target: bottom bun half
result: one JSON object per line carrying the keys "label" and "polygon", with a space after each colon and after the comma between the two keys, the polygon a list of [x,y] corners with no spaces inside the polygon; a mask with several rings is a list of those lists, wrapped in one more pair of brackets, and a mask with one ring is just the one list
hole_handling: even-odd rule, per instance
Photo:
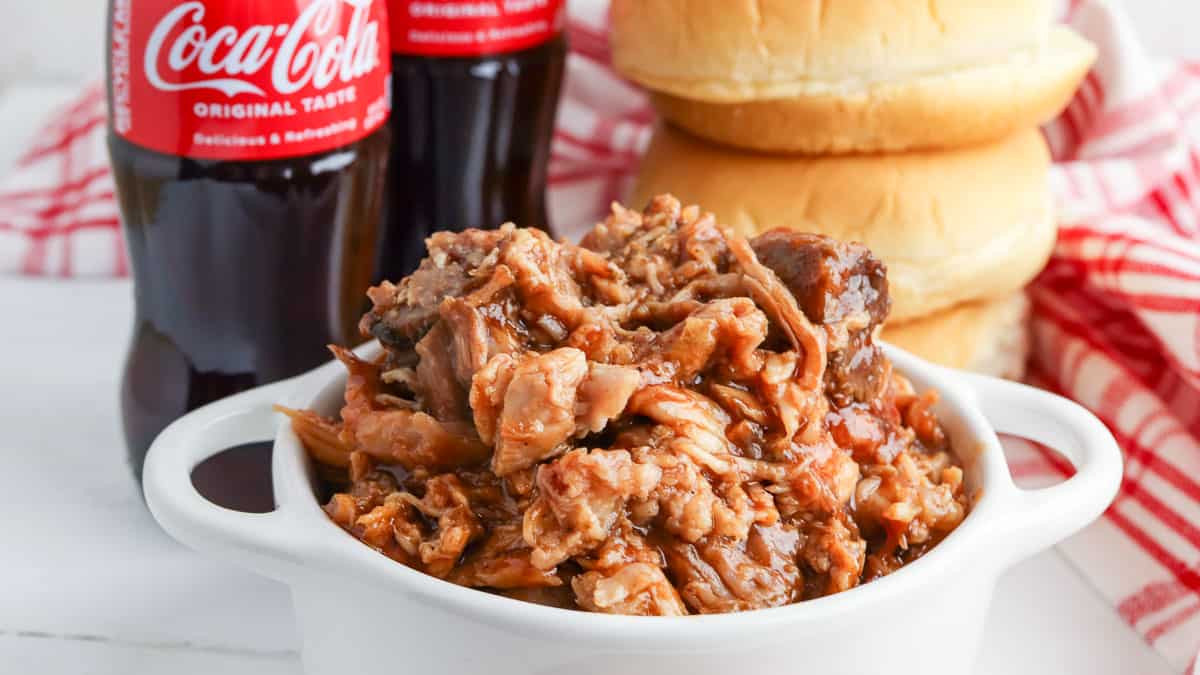
{"label": "bottom bun half", "polygon": [[885,325],[881,335],[884,340],[931,362],[948,367],[1016,380],[1024,377],[1029,348],[1028,320],[1029,303],[1023,291],[999,298],[969,302],[916,320]]}

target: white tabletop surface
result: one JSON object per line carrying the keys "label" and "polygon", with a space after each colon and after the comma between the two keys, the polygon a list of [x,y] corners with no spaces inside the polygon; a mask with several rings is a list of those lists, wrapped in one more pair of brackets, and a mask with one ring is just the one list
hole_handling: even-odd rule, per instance
{"label": "white tabletop surface", "polygon": [[[144,508],[124,462],[116,399],[119,370],[131,321],[131,290],[127,282],[62,282],[0,277],[0,456],[8,457],[0,482],[0,624],[0,672],[103,675],[174,674],[270,675],[301,672],[289,598],[285,587],[190,552],[162,534]],[[1166,675],[1170,670],[1053,550],[1013,568],[999,584],[976,674]],[[11,87],[0,95],[0,173],[51,105],[74,90],[58,87]]]}

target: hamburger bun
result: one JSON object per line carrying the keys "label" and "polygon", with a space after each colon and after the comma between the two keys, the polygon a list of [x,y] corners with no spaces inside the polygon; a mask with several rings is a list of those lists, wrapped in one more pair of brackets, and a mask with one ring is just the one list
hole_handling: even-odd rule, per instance
{"label": "hamburger bun", "polygon": [[999,296],[1019,290],[1044,267],[1057,236],[1047,181],[1050,162],[1048,149],[1039,131],[1024,131],[990,144],[943,152],[815,157],[768,155],[728,151],[661,124],[655,131],[633,189],[631,203],[646,203],[656,194],[673,193],[685,203],[703,204],[720,222],[749,237],[779,226],[823,234],[845,241],[863,242],[887,264],[894,320],[902,321],[930,314],[974,298]]}
{"label": "hamburger bun", "polygon": [[652,91],[652,99],[664,117],[702,137],[728,145],[763,151],[821,154],[957,147],[992,140],[1044,122],[1061,112],[1097,57],[1095,47],[1066,27],[1053,25],[1049,0],[934,0],[837,0],[732,0],[717,3],[692,0],[613,0],[611,40],[614,64],[621,73]]}
{"label": "hamburger bun", "polygon": [[1028,322],[1029,304],[1024,292],[1017,292],[999,298],[970,302],[925,317],[902,323],[889,322],[882,330],[882,339],[925,359],[943,366],[1012,379],[1020,379],[1024,376],[1029,347]]}

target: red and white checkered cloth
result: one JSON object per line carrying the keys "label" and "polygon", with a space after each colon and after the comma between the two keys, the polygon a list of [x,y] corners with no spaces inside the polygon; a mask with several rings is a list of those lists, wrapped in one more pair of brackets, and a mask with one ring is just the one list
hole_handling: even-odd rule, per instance
{"label": "red and white checkered cloth", "polygon": [[[1064,2],[1064,19],[1101,47],[1101,59],[1064,115],[1045,129],[1058,164],[1051,179],[1064,225],[1052,261],[1030,290],[1035,310],[1033,382],[1081,401],[1106,422],[1127,453],[1125,488],[1105,517],[1063,546],[1062,551],[1114,606],[1124,620],[1181,671],[1194,665],[1200,642],[1200,63],[1163,63],[1151,60],[1121,10],[1102,0]],[[61,111],[21,157],[15,170],[0,182],[0,273],[69,277],[126,275],[127,267],[104,147],[103,90],[95,85]],[[611,72],[605,33],[607,0],[580,0],[572,4],[570,71],[555,140],[551,180],[551,219],[567,234],[576,234],[602,215],[626,189],[648,138],[653,115],[641,93]],[[1013,472],[1029,485],[1057,480],[1070,469],[1057,456],[1024,442],[1010,443]]]}

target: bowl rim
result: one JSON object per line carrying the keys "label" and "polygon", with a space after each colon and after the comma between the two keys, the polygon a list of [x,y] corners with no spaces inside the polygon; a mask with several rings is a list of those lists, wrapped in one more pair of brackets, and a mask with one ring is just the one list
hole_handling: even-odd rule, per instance
{"label": "bowl rim", "polygon": [[[836,594],[779,607],[735,613],[673,617],[651,617],[612,615],[570,610],[521,601],[453,584],[391,560],[345,532],[326,516],[316,496],[311,461],[289,423],[280,423],[275,437],[272,467],[278,513],[284,513],[289,539],[295,543],[296,577],[333,579],[375,592],[401,593],[407,599],[475,621],[521,633],[612,647],[616,639],[622,647],[655,651],[685,647],[702,650],[734,637],[748,644],[768,639],[764,628],[781,625],[838,626],[865,611],[936,584],[947,573],[971,563],[975,555],[995,547],[991,531],[1017,493],[996,432],[985,417],[973,392],[958,381],[953,371],[931,364],[887,344],[883,347],[897,370],[913,381],[918,392],[933,388],[939,392],[938,417],[960,421],[978,448],[979,484],[974,486],[973,506],[961,524],[921,558],[882,578]],[[345,371],[336,360],[302,377],[285,403],[292,407],[311,407],[344,385]],[[994,556],[975,566],[997,574],[1012,561]],[[361,356],[377,353],[379,346],[369,343],[356,350]]]}

